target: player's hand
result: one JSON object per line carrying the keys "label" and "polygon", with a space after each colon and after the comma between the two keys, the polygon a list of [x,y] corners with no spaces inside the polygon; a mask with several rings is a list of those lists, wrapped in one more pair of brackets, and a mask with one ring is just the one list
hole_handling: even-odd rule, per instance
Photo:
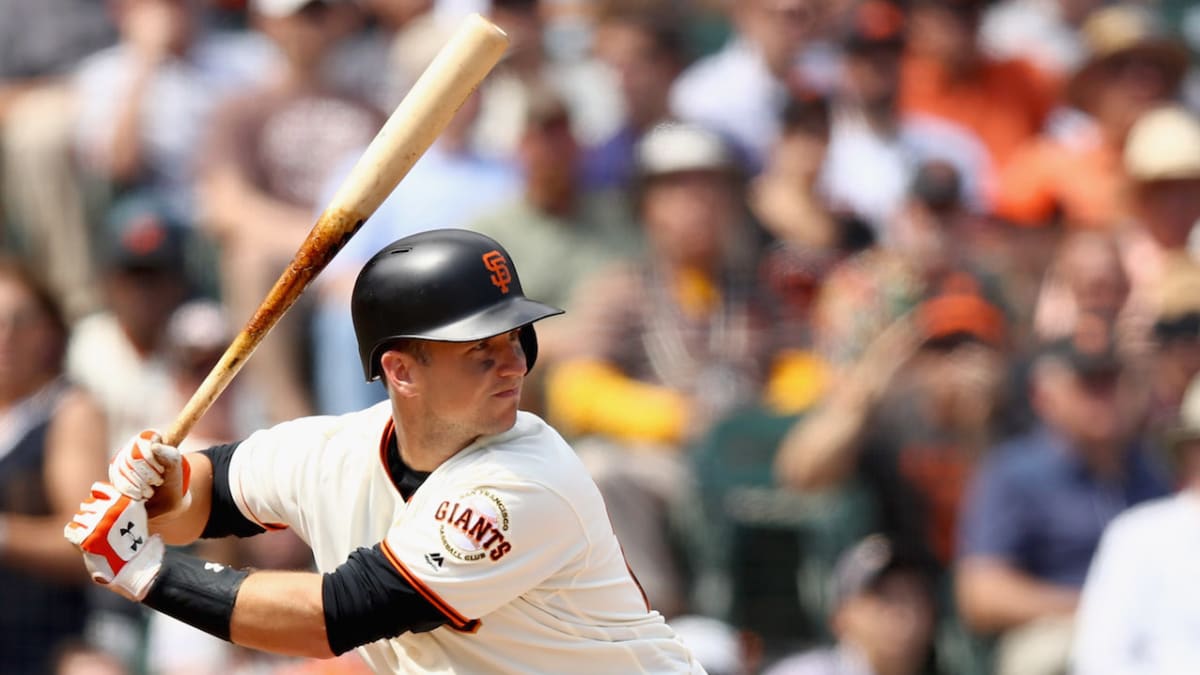
{"label": "player's hand", "polygon": [[146,430],[133,437],[114,457],[109,466],[109,482],[123,494],[133,499],[148,501],[148,511],[154,516],[166,514],[186,506],[188,485],[190,481],[190,467],[177,448],[162,443],[160,435],[152,430]]}
{"label": "player's hand", "polygon": [[85,564],[93,580],[134,601],[142,601],[161,568],[165,548],[160,536],[149,534],[145,502],[131,499],[109,484],[97,482],[92,485],[90,497],[84,500],[71,522],[64,527],[64,537],[82,550]]}

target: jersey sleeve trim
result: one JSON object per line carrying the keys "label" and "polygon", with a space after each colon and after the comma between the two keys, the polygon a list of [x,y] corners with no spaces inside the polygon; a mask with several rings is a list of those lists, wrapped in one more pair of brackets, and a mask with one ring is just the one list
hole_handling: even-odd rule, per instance
{"label": "jersey sleeve trim", "polygon": [[387,541],[383,541],[381,548],[388,560],[401,576],[428,602],[447,617],[449,626],[458,632],[473,633],[478,631],[481,625],[481,621],[469,619],[456,610],[433,590],[426,585],[415,575],[411,573],[391,548]]}
{"label": "jersey sleeve trim", "polygon": [[647,595],[640,581],[636,576],[631,567],[625,554],[621,546],[621,552],[624,564],[633,582],[638,589],[640,593],[647,611],[651,611],[652,608]]}

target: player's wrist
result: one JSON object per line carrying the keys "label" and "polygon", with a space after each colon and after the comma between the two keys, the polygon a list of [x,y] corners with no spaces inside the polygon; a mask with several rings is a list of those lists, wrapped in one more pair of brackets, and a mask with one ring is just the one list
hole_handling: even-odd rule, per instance
{"label": "player's wrist", "polygon": [[165,554],[161,569],[141,603],[218,638],[229,641],[233,611],[241,584],[248,575],[248,571],[210,562],[173,550]]}
{"label": "player's wrist", "polygon": [[161,571],[166,546],[157,534],[149,537],[142,551],[120,568],[119,572],[107,583],[113,590],[130,600],[140,602],[145,598]]}
{"label": "player's wrist", "polygon": [[3,558],[7,551],[7,545],[10,531],[9,528],[8,516],[4,513],[0,513],[0,559]]}

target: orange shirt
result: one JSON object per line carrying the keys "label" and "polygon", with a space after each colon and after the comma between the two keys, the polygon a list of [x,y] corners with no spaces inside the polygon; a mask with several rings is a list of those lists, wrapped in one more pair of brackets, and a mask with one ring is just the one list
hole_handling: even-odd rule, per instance
{"label": "orange shirt", "polygon": [[1003,168],[994,186],[992,201],[997,215],[1022,225],[1041,225],[1058,215],[1070,226],[1108,229],[1125,219],[1129,213],[1125,186],[1126,180],[1119,151],[1098,140],[1065,143],[1041,137],[1020,150],[1009,164]]}
{"label": "orange shirt", "polygon": [[977,135],[988,150],[995,166],[1002,167],[1019,147],[1039,132],[1055,103],[1056,95],[1055,87],[1029,63],[1016,60],[995,61],[985,60],[973,77],[956,81],[939,63],[923,57],[910,55],[905,58],[901,72],[900,105],[902,113],[933,116],[956,123]]}

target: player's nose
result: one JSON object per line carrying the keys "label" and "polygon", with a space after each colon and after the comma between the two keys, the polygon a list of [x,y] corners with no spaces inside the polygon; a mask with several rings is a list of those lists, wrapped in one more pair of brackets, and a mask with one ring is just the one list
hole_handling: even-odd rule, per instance
{"label": "player's nose", "polygon": [[507,377],[525,374],[526,368],[526,358],[516,330],[508,336],[505,347],[499,350],[500,354],[498,358],[498,370],[500,375]]}

